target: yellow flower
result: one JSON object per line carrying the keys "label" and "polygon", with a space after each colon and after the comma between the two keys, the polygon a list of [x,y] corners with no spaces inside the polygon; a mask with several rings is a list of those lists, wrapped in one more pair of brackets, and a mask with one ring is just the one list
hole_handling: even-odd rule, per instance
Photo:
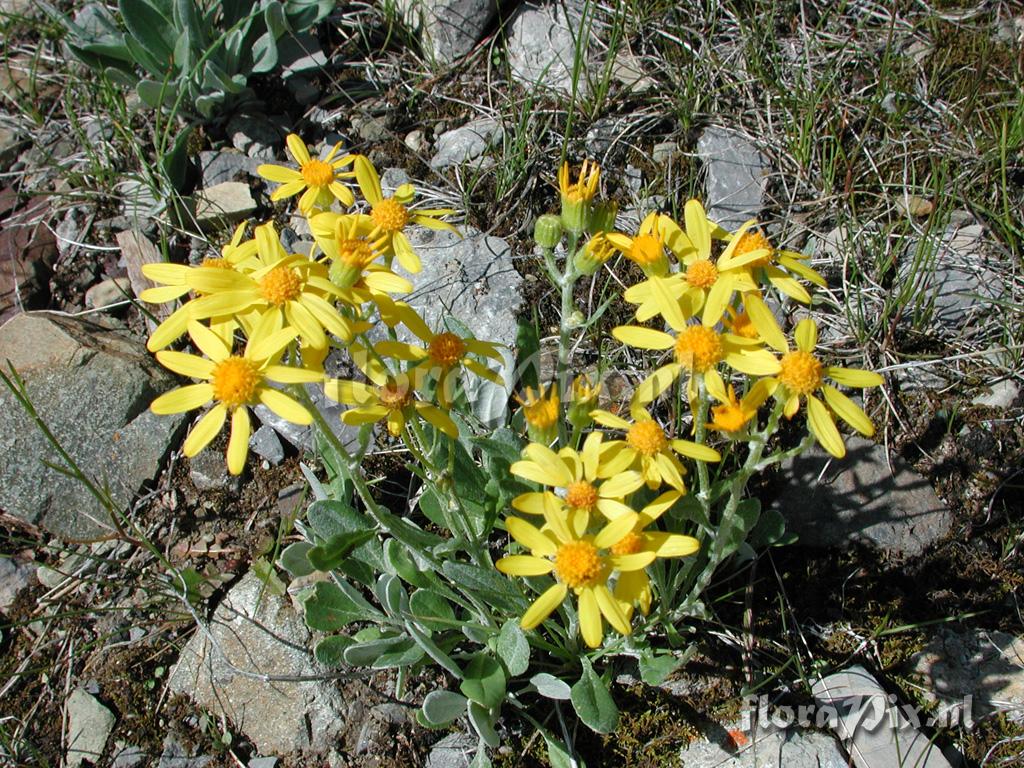
{"label": "yellow flower", "polygon": [[707,462],[718,462],[721,457],[717,450],[686,440],[669,438],[662,427],[643,408],[634,408],[635,423],[630,422],[607,411],[596,410],[591,414],[598,424],[627,432],[625,440],[616,440],[609,443],[610,449],[616,451],[608,456],[604,471],[612,475],[627,469],[638,468],[649,489],[655,490],[664,482],[683,494],[687,491],[683,479],[686,472],[676,454]]}
{"label": "yellow flower", "polygon": [[531,387],[526,387],[523,398],[516,396],[516,400],[521,406],[531,440],[541,443],[550,443],[557,435],[560,412],[560,402],[557,390],[553,383],[548,385],[546,392],[534,392]]}
{"label": "yellow flower", "polygon": [[[244,222],[237,227],[230,242],[223,247],[220,258],[206,258],[197,266],[168,263],[150,263],[142,265],[142,272],[151,281],[162,284],[160,287],[147,289],[141,292],[139,298],[143,301],[155,304],[172,302],[187,294],[190,289],[187,276],[194,270],[211,269],[235,270],[244,273],[250,272],[261,266],[256,256],[257,246],[254,240],[242,242],[245,226]],[[187,303],[176,310],[157,326],[147,341],[147,349],[154,352],[164,348],[179,338],[186,332],[190,314]],[[222,317],[211,318],[210,329],[229,344],[239,324],[232,313]]]}
{"label": "yellow flower", "polygon": [[823,288],[827,284],[820,274],[803,263],[808,257],[797,252],[775,249],[765,235],[759,230],[751,229],[756,223],[753,219],[742,225],[730,239],[718,262],[720,269],[746,269],[754,278],[762,276],[781,292],[804,304],[810,304],[810,293],[789,273],[793,273]]}
{"label": "yellow flower", "polygon": [[606,239],[627,258],[635,263],[649,276],[662,276],[667,273],[669,264],[665,252],[665,235],[662,230],[663,220],[669,218],[652,211],[641,223],[637,235],[632,237],[618,232],[610,232],[605,235]]}
{"label": "yellow flower", "polygon": [[[838,458],[845,456],[845,446],[836,426],[833,413],[863,435],[870,437],[874,434],[874,426],[862,409],[836,388],[824,382],[826,377],[844,386],[860,388],[879,386],[883,381],[881,376],[868,370],[825,366],[814,353],[817,343],[818,330],[815,322],[808,318],[798,324],[794,333],[796,349],[790,349],[787,344],[777,348],[782,354],[779,370],[776,375],[765,380],[768,391],[784,402],[784,414],[790,419],[799,411],[801,397],[807,400],[807,421],[810,432],[829,453]],[[824,401],[820,400],[813,394],[820,391]]]}
{"label": "yellow flower", "polygon": [[582,249],[578,250],[574,258],[574,264],[577,271],[583,275],[593,275],[613,254],[614,248],[608,240],[605,232],[599,231],[590,238]]}
{"label": "yellow flower", "polygon": [[506,526],[513,539],[531,552],[527,555],[509,555],[497,561],[496,568],[502,573],[515,576],[536,576],[552,574],[557,581],[539,596],[521,617],[520,626],[527,630],[537,627],[563,602],[570,589],[577,595],[580,631],[585,642],[591,648],[599,647],[603,641],[605,620],[621,634],[629,634],[631,627],[622,606],[613,596],[608,586],[609,577],[616,571],[623,574],[642,569],[654,559],[654,553],[616,554],[610,551],[635,525],[637,515],[631,512],[607,524],[595,535],[582,534],[571,527],[552,501],[545,512],[548,532],[543,532],[524,520],[517,518],[506,518]]}
{"label": "yellow flower", "polygon": [[354,328],[348,319],[341,315],[328,299],[342,292],[327,279],[327,267],[298,254],[287,255],[282,247],[272,223],[257,226],[255,231],[260,268],[247,274],[226,270],[198,270],[187,275],[188,286],[206,295],[190,303],[190,316],[195,319],[255,311],[261,318],[268,314],[282,315],[287,326],[295,328],[303,344],[315,350],[326,350],[328,343],[325,329],[346,342],[351,341]]}
{"label": "yellow flower", "polygon": [[589,376],[578,375],[574,378],[571,388],[571,397],[567,415],[568,421],[577,429],[583,429],[592,423],[590,413],[597,404],[602,387],[601,382],[596,380],[592,382]]}
{"label": "yellow flower", "polygon": [[399,276],[383,265],[374,263],[385,255],[388,239],[382,235],[373,236],[373,226],[368,217],[325,212],[312,216],[309,220],[310,229],[317,244],[330,261],[329,276],[332,283],[342,290],[340,298],[350,304],[359,306],[372,298],[374,294],[387,293],[409,293],[414,289],[411,282]]}
{"label": "yellow flower", "polygon": [[[638,513],[633,528],[611,547],[613,555],[632,555],[647,553],[653,555],[652,559],[683,557],[696,553],[700,546],[698,540],[690,536],[659,531],[645,530],[651,525],[682,496],[678,491],[669,491],[657,497]],[[638,604],[643,615],[648,615],[652,602],[652,592],[650,582],[644,568],[619,574],[613,594],[625,607],[627,617],[631,617],[633,606]]]}
{"label": "yellow flower", "polygon": [[759,408],[770,395],[770,387],[765,379],[758,380],[741,400],[737,398],[734,387],[730,384],[727,391],[718,387],[720,380],[707,379],[706,383],[709,394],[722,405],[711,406],[712,422],[707,424],[708,428],[727,433],[734,433],[742,431],[750,421],[756,418]]}
{"label": "yellow flower", "polygon": [[218,433],[231,413],[231,433],[227,450],[228,469],[233,474],[241,474],[247,456],[251,425],[248,408],[261,402],[282,418],[297,424],[309,424],[313,418],[304,407],[268,382],[300,383],[322,381],[323,372],[281,365],[277,361],[282,351],[296,335],[294,329],[281,329],[271,315],[264,322],[259,341],[250,340],[242,356],[232,355],[230,347],[209,329],[192,320],[188,325],[189,336],[206,357],[166,350],[157,352],[156,357],[161,364],[179,374],[207,381],[172,390],[156,398],[149,408],[156,414],[173,414],[195,409],[213,401],[214,405],[192,429],[183,446],[184,454],[189,457],[197,455]]}
{"label": "yellow flower", "polygon": [[[567,447],[556,453],[546,446],[538,443],[531,443],[523,451],[524,459],[511,465],[511,473],[528,480],[552,488],[571,512],[580,512],[589,515],[593,512],[600,512],[608,518],[616,517],[629,510],[622,502],[623,498],[643,485],[643,479],[638,472],[613,467],[611,472],[604,455],[609,453],[602,444],[602,434],[593,431],[585,440],[581,453]],[[529,492],[516,497],[512,503],[513,508],[528,514],[544,514],[547,492]]]}
{"label": "yellow flower", "polygon": [[339,178],[352,178],[352,173],[339,173],[338,169],[353,163],[352,155],[345,155],[338,159],[333,159],[340,149],[341,143],[336,144],[323,160],[312,158],[305,143],[296,134],[289,134],[286,140],[287,147],[298,166],[298,170],[274,164],[261,164],[257,169],[258,174],[269,181],[283,183],[270,196],[272,201],[282,200],[303,192],[298,203],[299,211],[308,216],[313,209],[329,207],[334,198],[346,206],[354,204],[354,196],[350,189],[339,182]]}
{"label": "yellow flower", "polygon": [[385,255],[395,254],[403,268],[413,274],[420,271],[421,263],[404,232],[409,223],[415,223],[433,230],[447,230],[459,235],[457,228],[437,217],[455,214],[454,209],[413,209],[409,208],[415,193],[414,187],[408,183],[399,186],[392,197],[384,197],[379,177],[371,162],[364,156],[356,154],[354,162],[355,175],[363,195],[372,208],[369,217],[372,226],[369,239],[383,238],[386,244]]}
{"label": "yellow flower", "polygon": [[423,418],[440,431],[453,438],[458,438],[458,428],[447,413],[428,403],[417,399],[416,391],[422,382],[416,368],[410,374],[402,373],[390,375],[368,365],[366,371],[373,384],[329,378],[324,385],[324,392],[327,397],[342,403],[356,407],[346,410],[340,417],[344,423],[359,426],[386,419],[390,434],[397,437],[401,435],[408,417],[414,413]]}
{"label": "yellow flower", "polygon": [[563,163],[558,174],[561,203],[561,217],[563,226],[569,231],[578,234],[584,231],[589,223],[591,203],[597,191],[600,175],[600,167],[593,160],[583,160],[577,182],[570,179],[570,168],[568,162]]}
{"label": "yellow flower", "polygon": [[399,320],[424,343],[424,347],[397,341],[383,341],[373,346],[378,354],[416,363],[437,376],[437,391],[439,404],[445,408],[450,408],[454,385],[451,373],[460,366],[479,376],[503,387],[504,382],[499,374],[469,356],[471,354],[489,358],[501,363],[502,357],[494,343],[461,336],[446,330],[435,334],[409,305],[403,302],[392,302],[395,319]]}
{"label": "yellow flower", "polygon": [[[779,370],[779,361],[769,352],[761,348],[759,341],[725,333],[720,333],[704,325],[689,324],[664,289],[664,281],[658,278],[650,278],[651,289],[665,309],[664,316],[677,335],[638,326],[620,326],[613,329],[612,336],[627,345],[643,349],[658,350],[673,350],[676,361],[655,370],[636,390],[635,401],[642,403],[651,402],[667,389],[685,371],[688,375],[687,393],[692,404],[697,398],[697,378],[721,380],[716,368],[723,362],[739,372],[757,376],[774,374]],[[759,316],[753,318],[755,323],[761,321]]]}

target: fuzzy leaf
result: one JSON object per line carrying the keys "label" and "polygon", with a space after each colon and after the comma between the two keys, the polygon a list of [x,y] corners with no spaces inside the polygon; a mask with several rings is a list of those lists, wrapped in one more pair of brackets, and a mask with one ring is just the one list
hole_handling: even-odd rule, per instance
{"label": "fuzzy leaf", "polygon": [[612,733],[615,729],[618,718],[618,710],[604,682],[594,671],[589,659],[582,657],[583,673],[580,679],[571,689],[571,699],[573,706],[581,720],[594,731],[600,733]]}

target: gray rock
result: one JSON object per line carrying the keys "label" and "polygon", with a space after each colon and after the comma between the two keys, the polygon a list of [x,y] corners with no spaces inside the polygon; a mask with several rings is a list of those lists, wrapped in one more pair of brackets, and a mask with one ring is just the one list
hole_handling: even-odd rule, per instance
{"label": "gray rock", "polygon": [[585,136],[585,145],[590,156],[600,157],[606,155],[620,139],[623,133],[623,124],[621,120],[613,117],[605,117],[594,121]]}
{"label": "gray rock", "polygon": [[122,214],[127,217],[133,227],[144,227],[147,219],[158,217],[164,211],[164,203],[159,200],[151,187],[139,181],[130,179],[117,184],[117,189],[122,201]]}
{"label": "gray rock", "polygon": [[412,720],[409,707],[393,703],[384,703],[373,706],[367,713],[359,732],[355,750],[355,754],[367,754],[375,750],[379,750],[382,744],[386,743],[392,726],[405,724]]}
{"label": "gray rock", "polygon": [[256,157],[267,159],[273,159],[273,148],[281,143],[287,134],[287,130],[282,124],[280,120],[258,115],[235,115],[227,123],[226,132],[231,138],[232,145],[239,151],[251,157]]}
{"label": "gray rock", "polygon": [[404,137],[404,144],[413,152],[417,154],[425,153],[429,148],[429,144],[426,139],[424,132],[418,129],[412,131]]}
{"label": "gray rock", "polygon": [[379,142],[387,136],[388,130],[386,122],[380,118],[364,114],[356,113],[351,116],[351,123],[353,131],[363,140],[369,142]]}
{"label": "gray rock", "polygon": [[270,756],[268,757],[258,757],[250,759],[248,763],[248,768],[273,768],[277,765],[278,759],[277,757]]}
{"label": "gray rock", "polygon": [[87,308],[102,308],[114,305],[123,305],[124,302],[129,301],[132,295],[132,286],[128,277],[118,277],[104,280],[90,287],[85,293],[85,303]]}
{"label": "gray rock", "polygon": [[192,756],[190,751],[176,739],[173,734],[168,734],[164,741],[162,753],[156,768],[203,768],[215,758],[209,755],[197,756]]}
{"label": "gray rock", "polygon": [[146,763],[148,756],[146,752],[139,747],[131,745],[127,745],[122,742],[115,742],[115,747],[112,758],[111,768],[136,768]]}
{"label": "gray rock", "polygon": [[260,160],[249,157],[241,152],[234,150],[225,149],[218,151],[204,151],[199,153],[200,164],[204,188],[209,188],[224,182],[241,180],[245,174],[256,176]]}
{"label": "gray rock", "polygon": [[729,230],[735,230],[747,220],[758,216],[764,204],[767,182],[768,161],[754,145],[741,136],[716,126],[708,126],[698,139],[697,154],[703,162],[706,174],[706,198],[705,205],[709,218]]}
{"label": "gray rock", "polygon": [[895,766],[914,766],[918,768],[951,768],[951,764],[937,747],[904,714],[907,710],[900,706],[895,697],[891,697],[863,667],[856,665],[820,680],[812,686],[812,694],[818,708],[831,708],[835,713],[832,727],[848,747],[854,764],[858,768],[891,768]]}
{"label": "gray rock", "polygon": [[[519,7],[510,23],[507,44],[507,54],[513,78],[527,88],[546,88],[565,95],[571,94],[573,65],[576,48],[574,34],[581,35],[579,25],[574,29],[561,4],[542,6],[526,3]],[[586,91],[586,78],[581,76],[578,83],[578,95]],[[589,51],[584,51],[582,55],[586,57]]]}
{"label": "gray rock", "polygon": [[678,144],[674,141],[669,141],[656,144],[652,147],[651,158],[656,164],[668,164],[679,155],[679,151]]}
{"label": "gray rock", "polygon": [[[1001,632],[976,629],[960,632],[943,628],[926,647],[912,658],[913,673],[920,678],[925,698],[939,705],[934,715],[947,723],[971,726],[972,722],[995,712],[1004,711],[1011,720],[1024,724],[1024,637]],[[970,712],[965,706],[970,701]]]}
{"label": "gray rock", "polygon": [[[806,732],[793,728],[779,728],[771,724],[759,723],[756,736],[740,728],[716,726],[705,730],[704,738],[692,742],[681,749],[680,757],[687,768],[847,768],[848,764],[834,737],[823,733]],[[746,740],[738,744],[730,734],[741,732]]]}
{"label": "gray rock", "polygon": [[198,706],[229,718],[248,737],[261,754],[323,753],[334,744],[348,717],[347,708],[358,702],[343,702],[337,688],[328,681],[280,679],[291,676],[310,677],[320,673],[305,649],[311,647],[310,635],[303,620],[287,599],[271,594],[259,578],[250,572],[232,589],[216,611],[207,632],[197,632],[186,647],[167,681],[172,692],[187,694]]}
{"label": "gray rock", "polygon": [[284,458],[284,448],[275,431],[271,428],[264,424],[255,431],[250,439],[250,448],[258,455],[273,465],[279,464]]}
{"label": "gray rock", "polygon": [[0,611],[6,611],[13,604],[18,592],[30,586],[36,580],[37,566],[33,563],[26,563],[4,555],[0,560]]}
{"label": "gray rock", "polygon": [[[1006,287],[999,271],[993,267],[996,258],[987,251],[984,227],[963,216],[953,219],[939,236],[910,237],[897,267],[897,281],[892,290],[900,290],[902,284],[913,284],[916,298],[926,311],[927,330],[949,337],[969,335],[986,315],[993,311],[1006,296]],[[911,321],[913,313],[903,314],[907,322]]]}
{"label": "gray rock", "polygon": [[[26,382],[27,391],[37,412],[84,472],[100,484],[107,483],[114,503],[124,509],[144,483],[154,477],[185,419],[184,415],[156,416],[147,409],[153,398],[171,387],[176,381],[158,366],[140,342],[126,335],[87,321],[44,312],[18,314],[0,329],[0,360],[10,360]],[[44,461],[61,465],[59,456],[5,387],[0,393],[0,454],[5,457],[0,474],[0,497],[7,512],[66,539],[96,539],[115,532],[109,514],[80,483],[44,465]]]}
{"label": "gray rock", "polygon": [[622,47],[616,55],[611,70],[612,77],[635,93],[641,93],[657,86],[657,81],[645,73],[642,62],[626,48]]}
{"label": "gray rock", "polygon": [[417,310],[432,329],[440,328],[445,318],[451,316],[465,324],[478,339],[502,344],[503,364],[490,363],[507,382],[503,388],[471,375],[463,378],[468,399],[478,417],[487,425],[498,426],[507,418],[507,401],[511,391],[515,359],[514,348],[517,330],[516,315],[522,302],[521,277],[512,264],[511,246],[501,238],[486,235],[470,227],[463,227],[463,239],[448,231],[418,230],[410,236],[410,242],[422,260],[422,272],[410,276],[399,267],[395,270],[413,282],[415,290],[406,300]]}
{"label": "gray rock", "polygon": [[196,220],[200,227],[219,226],[225,223],[237,223],[256,211],[256,202],[253,198],[249,185],[241,182],[223,182],[198,192],[196,207]]}
{"label": "gray rock", "polygon": [[497,9],[497,0],[400,0],[399,5],[407,25],[420,31],[422,50],[439,65],[448,65],[467,54],[482,37]]}
{"label": "gray rock", "polygon": [[429,753],[426,760],[426,768],[469,768],[478,747],[478,740],[469,734],[460,732],[449,734],[434,744]]}
{"label": "gray rock", "polygon": [[224,455],[219,452],[209,449],[205,449],[198,454],[188,460],[189,468],[189,476],[196,488],[200,491],[232,491],[237,492],[241,483],[241,478],[228,473]]}
{"label": "gray rock", "polygon": [[436,171],[452,166],[468,163],[482,157],[487,151],[501,143],[505,132],[500,122],[489,118],[484,118],[472,121],[463,126],[443,133],[436,141],[436,153],[430,161],[430,167]]}
{"label": "gray rock", "polygon": [[0,125],[0,170],[7,170],[11,165],[20,151],[28,144],[28,139],[20,133],[12,129]]}
{"label": "gray rock", "polygon": [[1020,391],[1017,383],[1009,379],[1005,379],[990,386],[990,391],[986,394],[977,397],[971,402],[975,405],[997,408],[1008,408],[1012,406]]}
{"label": "gray rock", "polygon": [[80,688],[76,688],[67,699],[66,705],[68,721],[66,768],[79,768],[86,759],[92,764],[97,763],[105,748],[107,740],[115,722],[115,716],[92,696]]}
{"label": "gray rock", "polygon": [[[952,516],[925,478],[919,475],[898,456],[887,462],[886,449],[858,436],[846,437],[847,455],[843,460],[833,459],[816,445],[802,455],[783,464],[787,484],[775,504],[786,519],[788,528],[797,533],[801,544],[816,547],[842,546],[854,542],[867,543],[895,556],[916,556],[950,533]],[[819,482],[819,476],[828,462],[828,469]]]}
{"label": "gray rock", "polygon": [[322,92],[321,88],[314,82],[305,77],[299,76],[294,76],[285,79],[284,83],[298,104],[305,106],[313,104],[317,102]]}
{"label": "gray rock", "polygon": [[405,170],[397,168],[387,168],[381,175],[381,183],[383,194],[387,196],[393,195],[399,186],[410,182],[410,178],[408,174]]}

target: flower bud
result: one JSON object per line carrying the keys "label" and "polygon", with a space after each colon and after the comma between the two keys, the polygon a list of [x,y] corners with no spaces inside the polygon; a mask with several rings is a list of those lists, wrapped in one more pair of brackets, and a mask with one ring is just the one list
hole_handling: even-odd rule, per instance
{"label": "flower bud", "polygon": [[618,204],[614,201],[600,201],[592,204],[587,231],[593,235],[604,232],[609,232],[614,230],[618,209]]}
{"label": "flower bud", "polygon": [[602,384],[598,381],[592,383],[589,376],[577,376],[572,383],[570,404],[568,409],[567,418],[572,426],[577,429],[584,429],[594,422],[590,414],[597,406]]}
{"label": "flower bud", "polygon": [[555,387],[552,383],[547,389],[546,393],[542,391],[535,393],[531,387],[527,387],[524,393],[524,399],[517,396],[514,398],[521,404],[529,438],[531,441],[548,445],[557,437],[560,412],[560,401]]}
{"label": "flower bud", "polygon": [[535,242],[544,249],[553,249],[561,240],[563,232],[562,222],[560,218],[552,214],[545,214],[538,218],[535,224],[534,233]]}
{"label": "flower bud", "polygon": [[574,267],[582,275],[593,275],[600,267],[613,254],[613,248],[601,232],[593,236],[582,248],[577,251],[574,257]]}

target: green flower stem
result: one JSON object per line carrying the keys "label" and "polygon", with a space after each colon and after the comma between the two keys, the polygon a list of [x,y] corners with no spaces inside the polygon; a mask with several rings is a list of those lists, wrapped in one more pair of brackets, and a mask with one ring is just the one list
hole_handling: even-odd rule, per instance
{"label": "green flower stem", "polygon": [[568,251],[564,273],[558,282],[561,294],[559,339],[557,369],[557,376],[559,396],[563,404],[568,402],[569,392],[568,372],[571,347],[571,339],[573,327],[571,318],[574,313],[574,302],[573,298],[575,285],[579,275],[574,265],[574,259],[575,249]]}
{"label": "green flower stem", "polygon": [[[695,416],[695,442],[701,445],[705,445],[707,434],[707,423],[710,400],[707,393],[703,375],[698,377],[698,407]],[[696,460],[698,480],[698,489],[697,497],[706,515],[710,520],[710,510],[711,506],[710,491],[711,486],[707,462]]]}

